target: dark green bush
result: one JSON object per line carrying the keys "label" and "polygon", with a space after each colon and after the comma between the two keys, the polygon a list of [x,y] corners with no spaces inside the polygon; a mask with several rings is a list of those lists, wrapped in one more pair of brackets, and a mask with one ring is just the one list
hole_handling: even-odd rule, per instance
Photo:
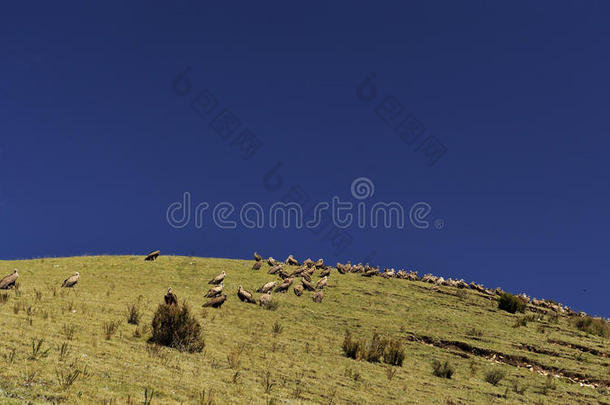
{"label": "dark green bush", "polygon": [[384,354],[386,344],[386,340],[376,333],[375,332],[372,338],[366,349],[365,360],[375,363],[380,361]]}
{"label": "dark green bush", "polygon": [[485,381],[495,386],[505,377],[505,373],[499,369],[495,369],[488,372],[485,377]]}
{"label": "dark green bush", "polygon": [[163,303],[159,305],[153,318],[152,325],[152,336],[149,341],[161,345],[174,348],[180,351],[193,352],[201,352],[205,344],[201,334],[201,326],[191,314],[190,309],[186,303],[179,305],[167,305]]}
{"label": "dark green bush", "polygon": [[437,361],[439,360],[434,360],[432,364],[433,370],[433,374],[438,377],[450,379],[454,373],[456,369],[447,361],[443,362]]}
{"label": "dark green bush", "polygon": [[506,311],[510,313],[525,312],[526,304],[523,299],[506,292],[499,297],[498,304],[498,308]]}
{"label": "dark green bush", "polygon": [[353,339],[350,332],[347,330],[342,345],[342,349],[345,355],[350,358],[357,360],[360,360],[362,357],[364,346],[364,342],[359,340]]}
{"label": "dark green bush", "polygon": [[405,356],[405,350],[401,340],[399,339],[388,339],[383,357],[385,363],[395,366],[402,366]]}

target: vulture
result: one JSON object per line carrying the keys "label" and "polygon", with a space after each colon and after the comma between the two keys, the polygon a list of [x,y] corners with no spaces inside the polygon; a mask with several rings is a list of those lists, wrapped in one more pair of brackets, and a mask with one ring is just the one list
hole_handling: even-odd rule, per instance
{"label": "vulture", "polygon": [[271,302],[272,298],[271,293],[269,292],[260,297],[259,304],[260,306],[265,308],[268,307]]}
{"label": "vulture", "polygon": [[155,261],[159,256],[161,251],[157,250],[150,253],[146,256],[144,260],[147,261]]}
{"label": "vulture", "polygon": [[280,271],[278,273],[279,277],[284,280],[290,277],[290,276],[287,272],[282,269],[280,269]]}
{"label": "vulture", "polygon": [[317,260],[314,265],[315,265],[316,268],[322,268],[324,265],[324,260],[321,258]]}
{"label": "vulture", "polygon": [[73,287],[79,282],[80,276],[79,272],[76,272],[74,275],[64,280],[61,287],[64,288],[71,288]]}
{"label": "vulture", "polygon": [[226,295],[222,295],[211,299],[202,305],[202,307],[207,307],[220,308],[223,304],[226,301],[227,297]]}
{"label": "vulture", "polygon": [[258,263],[258,261],[262,261],[263,260],[262,256],[261,256],[256,252],[254,252],[254,258]]}
{"label": "vulture", "polygon": [[217,285],[221,283],[224,279],[226,275],[225,271],[222,271],[221,273],[214,278],[207,283]]}
{"label": "vulture", "polygon": [[326,286],[328,281],[328,276],[327,278],[326,276],[322,278],[318,280],[318,281],[316,284],[316,289],[322,289]]}
{"label": "vulture", "polygon": [[177,297],[173,292],[172,288],[170,287],[167,292],[165,296],[164,295],[164,300],[166,305],[177,305],[178,303]]}
{"label": "vulture", "polygon": [[309,258],[308,258],[303,262],[303,266],[304,265],[308,267],[312,267],[314,264],[314,262]]}
{"label": "vulture", "polygon": [[6,276],[0,280],[0,289],[4,289],[2,290],[8,289],[15,286],[15,283],[19,276],[18,274],[18,270],[14,269],[13,273],[9,275]]}
{"label": "vulture", "polygon": [[254,265],[252,266],[252,270],[258,270],[260,269],[262,265],[262,261],[255,261]]}
{"label": "vulture", "polygon": [[367,277],[371,277],[377,273],[377,270],[373,268],[372,268],[362,273],[362,276]]}
{"label": "vulture", "polygon": [[268,274],[277,274],[281,269],[282,271],[282,266],[280,265],[274,265],[268,270]]}
{"label": "vulture", "polygon": [[313,296],[313,301],[316,303],[321,303],[324,297],[324,295],[323,291],[317,291]]}
{"label": "vulture", "polygon": [[341,274],[346,274],[347,272],[346,266],[340,263],[337,263],[336,265],[337,271]]}
{"label": "vulture", "polygon": [[301,275],[302,279],[307,280],[309,282],[311,282],[311,277],[309,273],[305,272],[304,271]]}
{"label": "vulture", "polygon": [[274,292],[280,292],[285,293],[293,282],[293,279],[291,278],[286,278],[280,285],[275,288]]}
{"label": "vulture", "polygon": [[251,303],[255,304],[256,302],[250,292],[246,290],[240,285],[239,287],[238,285],[238,290],[237,294],[239,299],[243,302]]}
{"label": "vulture", "polygon": [[304,288],[309,291],[315,291],[315,286],[308,281],[304,279],[301,280],[301,281]]}
{"label": "vulture", "polygon": [[297,260],[292,256],[294,255],[289,255],[287,259],[286,260],[286,264],[290,265],[294,265],[298,266],[299,264]]}
{"label": "vulture", "polygon": [[276,260],[272,257],[269,257],[267,260],[268,265],[270,266],[274,266],[278,264]]}
{"label": "vulture", "polygon": [[331,269],[329,268],[327,268],[325,269],[320,272],[320,276],[322,277],[326,277],[330,275],[331,271]]}
{"label": "vulture", "polygon": [[224,286],[224,285],[222,282],[221,284],[208,290],[208,291],[204,296],[204,297],[209,298],[213,298],[218,296],[222,293]]}
{"label": "vulture", "polygon": [[259,293],[267,293],[273,289],[277,284],[276,280],[265,284],[256,291]]}
{"label": "vulture", "polygon": [[304,290],[303,286],[301,285],[296,285],[293,290],[295,295],[297,296],[301,296]]}

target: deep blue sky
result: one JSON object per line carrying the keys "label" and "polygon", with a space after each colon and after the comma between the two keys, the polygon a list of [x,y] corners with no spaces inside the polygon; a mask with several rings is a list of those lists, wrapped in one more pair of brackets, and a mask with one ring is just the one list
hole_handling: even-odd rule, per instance
{"label": "deep blue sky", "polygon": [[[553,298],[578,309],[608,316],[607,287],[610,282],[608,155],[609,145],[608,99],[610,63],[610,4],[600,1],[541,2],[378,2],[359,5],[354,2],[252,3],[110,4],[82,6],[82,2],[5,5],[0,15],[0,219],[1,223],[0,258],[22,258],[92,254],[144,254],[155,248],[165,253],[250,259],[253,250],[282,259],[291,253],[300,259],[324,257],[329,262],[370,259],[372,263],[476,281],[535,296]],[[445,229],[349,229],[353,242],[340,252],[323,237],[305,229],[222,230],[213,226],[173,228],[164,220],[168,205],[190,191],[194,203],[227,201],[237,205],[253,200],[267,207],[284,196],[291,185],[299,185],[319,202],[338,195],[349,201],[351,180],[365,175],[375,183],[374,201],[427,202],[434,208],[429,219],[443,218]],[[404,143],[374,109],[387,96],[394,96],[448,151],[434,166],[428,166],[425,155]],[[222,140],[210,126],[213,116],[226,107],[264,144],[250,160],[244,160],[237,148]],[[220,104],[210,117],[200,117],[189,106],[192,97],[208,88]],[[373,71],[378,98],[367,103],[356,97],[356,87]],[[190,66],[191,91],[184,97],[173,92],[173,79]],[[268,191],[262,178],[280,160],[281,190]]]}

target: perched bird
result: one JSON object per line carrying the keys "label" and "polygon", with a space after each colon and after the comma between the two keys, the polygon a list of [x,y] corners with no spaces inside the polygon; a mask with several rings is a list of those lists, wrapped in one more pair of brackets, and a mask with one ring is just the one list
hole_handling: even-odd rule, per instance
{"label": "perched bird", "polygon": [[259,300],[259,305],[264,308],[267,308],[271,303],[272,299],[271,292],[269,292],[267,293],[262,295]]}
{"label": "perched bird", "polygon": [[0,280],[0,289],[8,289],[15,286],[16,281],[19,277],[17,269],[14,269],[13,273],[6,276]]}
{"label": "perched bird", "polygon": [[325,269],[320,272],[320,276],[322,277],[326,277],[330,275],[331,271],[331,269],[329,268],[327,268]]}
{"label": "perched bird", "polygon": [[373,268],[366,270],[363,274],[362,272],[362,276],[367,277],[371,277],[377,273],[377,270]]}
{"label": "perched bird", "polygon": [[147,261],[155,261],[159,256],[161,251],[157,250],[150,253],[146,256],[144,260]]}
{"label": "perched bird", "polygon": [[290,277],[290,276],[287,272],[282,269],[280,269],[278,273],[277,273],[279,277],[283,279],[284,280]]}
{"label": "perched bird", "polygon": [[217,285],[221,283],[224,279],[226,275],[225,271],[222,271],[221,273],[214,278],[207,283]]}
{"label": "perched bird", "polygon": [[285,293],[293,282],[293,279],[291,278],[286,278],[280,285],[275,288],[274,292],[278,292]]}
{"label": "perched bird", "polygon": [[238,285],[238,290],[237,294],[239,299],[243,302],[251,303],[255,304],[256,302],[250,292],[246,290],[240,285],[239,287]]}
{"label": "perched bird", "polygon": [[347,269],[346,268],[343,264],[339,263],[336,264],[337,271],[341,274],[345,274],[347,273]]}
{"label": "perched bird", "polygon": [[269,257],[267,260],[268,265],[270,266],[274,266],[278,264],[276,260],[272,257]]}
{"label": "perched bird", "polygon": [[321,258],[317,260],[314,265],[315,265],[316,268],[322,268],[324,265],[324,260]]}
{"label": "perched bird", "polygon": [[301,281],[304,288],[309,291],[315,291],[315,286],[308,281],[304,279],[301,280]]}
{"label": "perched bird", "polygon": [[297,296],[301,296],[303,293],[304,289],[302,285],[296,285],[293,290],[295,295]]}
{"label": "perched bird", "polygon": [[262,256],[261,256],[256,252],[254,252],[254,259],[257,261],[261,261],[263,260]]}
{"label": "perched bird", "polygon": [[226,295],[222,295],[211,299],[202,305],[204,307],[208,307],[219,308],[223,305],[227,298],[227,296]]}
{"label": "perched bird", "polygon": [[317,283],[316,284],[316,289],[322,289],[326,286],[328,281],[328,277],[324,277],[320,279],[319,279]]}
{"label": "perched bird", "polygon": [[305,272],[301,273],[302,280],[303,279],[311,283],[311,275],[308,273]]}
{"label": "perched bird", "polygon": [[168,305],[177,305],[178,302],[177,297],[173,292],[172,288],[170,287],[164,297],[165,304]]}
{"label": "perched bird", "polygon": [[312,267],[314,264],[314,262],[309,258],[308,258],[303,262],[303,266],[304,265],[308,267]]}
{"label": "perched bird", "polygon": [[252,267],[252,270],[258,270],[260,269],[262,265],[262,261],[255,261],[255,262]]}
{"label": "perched bird", "polygon": [[276,274],[281,270],[283,269],[281,265],[274,265],[268,270],[268,274]]}
{"label": "perched bird", "polygon": [[219,296],[222,292],[224,288],[224,284],[222,282],[221,284],[208,290],[208,291],[204,296],[204,297],[209,298],[213,298]]}
{"label": "perched bird", "polygon": [[297,260],[292,256],[294,255],[289,255],[287,259],[286,260],[286,264],[290,265],[294,265],[298,266],[299,264]]}
{"label": "perched bird", "polygon": [[69,277],[63,281],[61,288],[71,288],[73,287],[79,282],[80,276],[79,272],[76,272],[73,276]]}
{"label": "perched bird", "polygon": [[323,291],[317,291],[313,296],[313,301],[316,303],[321,303],[324,297],[324,295]]}
{"label": "perched bird", "polygon": [[277,284],[277,281],[273,281],[265,284],[256,291],[259,293],[267,293],[273,289]]}

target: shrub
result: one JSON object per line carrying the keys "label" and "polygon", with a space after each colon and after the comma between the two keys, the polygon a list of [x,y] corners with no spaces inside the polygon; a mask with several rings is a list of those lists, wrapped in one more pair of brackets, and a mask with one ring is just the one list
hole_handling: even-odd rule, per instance
{"label": "shrub", "polygon": [[447,361],[443,362],[437,361],[439,360],[434,360],[432,364],[433,370],[433,374],[438,377],[450,379],[455,371],[454,367]]}
{"label": "shrub", "polygon": [[343,351],[346,356],[353,359],[358,360],[362,357],[363,348],[364,346],[364,342],[357,340],[353,339],[350,332],[346,330],[346,332],[342,346]]}
{"label": "shrub", "polygon": [[127,321],[129,324],[138,325],[140,321],[140,313],[138,304],[131,304],[127,306]]}
{"label": "shrub", "polygon": [[488,372],[485,377],[485,381],[495,386],[497,386],[500,381],[505,377],[505,373],[501,370],[497,369],[495,369]]}
{"label": "shrub", "polygon": [[514,392],[520,395],[524,395],[527,389],[527,385],[523,384],[520,384],[516,379],[513,383],[512,387],[513,391]]}
{"label": "shrub", "polygon": [[507,312],[512,313],[521,312],[525,312],[526,304],[522,299],[509,293],[504,292],[500,297],[498,303],[498,308]]}
{"label": "shrub", "polygon": [[152,322],[152,335],[150,342],[169,347],[174,348],[180,351],[195,352],[201,352],[205,346],[204,341],[201,335],[201,327],[193,315],[191,314],[190,309],[186,303],[179,305],[167,305],[163,303],[159,305],[154,315]]}
{"label": "shrub", "polygon": [[575,327],[580,330],[588,333],[602,337],[610,337],[610,326],[606,320],[599,318],[594,318],[587,316],[577,318],[574,322]]}
{"label": "shrub", "polygon": [[404,347],[402,343],[399,339],[394,339],[390,338],[392,339],[388,339],[383,357],[385,363],[395,366],[402,366],[405,356],[405,351]]}
{"label": "shrub", "polygon": [[382,338],[379,334],[375,333],[374,334],[367,348],[366,349],[365,360],[375,363],[380,361],[384,353],[386,344],[386,340]]}

